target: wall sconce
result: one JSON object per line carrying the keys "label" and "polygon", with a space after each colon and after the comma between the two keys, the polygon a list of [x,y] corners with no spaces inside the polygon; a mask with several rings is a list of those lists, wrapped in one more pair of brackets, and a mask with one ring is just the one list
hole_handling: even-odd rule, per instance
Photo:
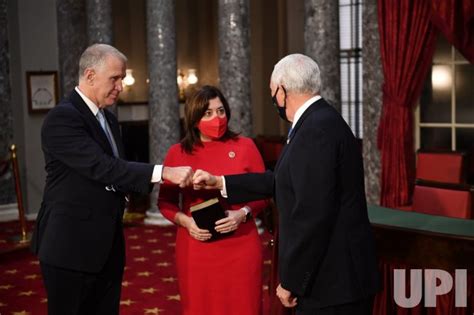
{"label": "wall sconce", "polygon": [[131,69],[126,69],[126,75],[122,81],[123,87],[125,88],[130,87],[135,83],[135,79],[133,76],[133,70]]}
{"label": "wall sconce", "polygon": [[177,81],[179,92],[179,100],[180,102],[184,102],[186,98],[186,89],[190,86],[195,84],[198,82],[198,78],[196,73],[196,69],[188,69],[187,74],[187,75],[180,69],[178,69],[177,76]]}
{"label": "wall sconce", "polygon": [[451,69],[449,66],[441,65],[434,65],[432,69],[431,79],[432,81],[432,85],[434,89],[439,89],[441,90],[450,88],[452,84],[452,76]]}

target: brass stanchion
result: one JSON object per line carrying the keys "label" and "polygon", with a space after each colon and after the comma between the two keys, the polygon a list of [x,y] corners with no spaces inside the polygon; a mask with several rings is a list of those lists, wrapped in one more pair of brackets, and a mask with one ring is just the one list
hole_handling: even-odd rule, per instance
{"label": "brass stanchion", "polygon": [[14,236],[9,239],[17,243],[24,244],[29,242],[29,236],[27,232],[25,216],[22,193],[21,187],[20,180],[19,170],[17,156],[16,147],[13,143],[10,148],[11,158],[12,167],[14,175],[15,187],[16,194],[19,213],[19,221],[20,223],[21,235]]}
{"label": "brass stanchion", "polygon": [[130,194],[125,197],[126,201],[126,205],[125,210],[123,217],[123,222],[126,226],[133,225],[134,223],[143,222],[143,221],[145,217],[144,213],[136,212],[135,213],[136,209],[132,209],[132,208],[136,208],[132,206],[131,198]]}

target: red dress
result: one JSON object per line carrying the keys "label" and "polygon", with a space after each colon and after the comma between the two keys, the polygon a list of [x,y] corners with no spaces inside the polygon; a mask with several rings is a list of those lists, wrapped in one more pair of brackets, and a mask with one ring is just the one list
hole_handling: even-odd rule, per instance
{"label": "red dress", "polygon": [[[238,228],[231,236],[212,242],[203,242],[196,240],[190,236],[186,228],[178,227],[176,242],[176,255],[179,287],[183,311],[183,315],[261,315],[262,285],[262,252],[261,243],[254,220],[250,220],[245,223],[241,223]],[[238,136],[235,140],[203,142],[203,147],[197,145],[192,154],[186,154],[178,143],[170,148],[164,162],[164,166],[191,166],[194,170],[202,169],[216,175],[225,175],[249,172],[264,172],[264,165],[262,159],[256,147],[251,139]],[[179,187],[163,184],[160,189],[158,204],[161,213],[172,222],[178,210],[190,216],[189,210],[190,206],[205,200],[220,196],[220,191],[195,191],[191,188],[179,189]],[[235,210],[247,205],[251,208],[253,216],[267,206],[267,200],[261,200],[238,205],[229,206],[225,208]],[[179,208],[179,192],[182,193],[182,209]]]}

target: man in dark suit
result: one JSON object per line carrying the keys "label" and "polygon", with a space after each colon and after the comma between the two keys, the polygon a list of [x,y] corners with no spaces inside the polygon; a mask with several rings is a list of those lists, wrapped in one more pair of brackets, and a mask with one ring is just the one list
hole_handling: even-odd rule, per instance
{"label": "man in dark suit", "polygon": [[125,203],[125,193],[130,192],[148,193],[153,184],[165,179],[184,187],[192,181],[192,170],[188,167],[164,168],[160,165],[155,165],[125,161],[118,122],[115,116],[105,108],[114,104],[122,90],[122,81],[125,75],[126,57],[114,47],[103,44],[95,44],[86,49],[82,55],[79,64],[79,84],[71,94],[47,114],[42,129],[42,148],[44,152],[47,176],[42,205],[38,215],[31,248],[38,255],[48,299],[48,313],[60,315],[73,314],[118,314],[122,278],[125,261],[125,255],[122,219]]}
{"label": "man in dark suit", "polygon": [[196,170],[193,181],[196,189],[220,189],[229,202],[234,203],[273,196],[279,210],[279,276],[281,281],[276,293],[285,307],[296,307],[296,314],[314,315],[339,314],[371,314],[374,294],[380,289],[372,230],[368,218],[364,187],[363,163],[359,146],[350,129],[338,112],[319,96],[320,86],[320,73],[318,65],[309,57],[299,54],[285,56],[275,65],[270,84],[272,99],[282,118],[292,123],[287,142],[272,173],[224,176],[214,176],[204,171]]}

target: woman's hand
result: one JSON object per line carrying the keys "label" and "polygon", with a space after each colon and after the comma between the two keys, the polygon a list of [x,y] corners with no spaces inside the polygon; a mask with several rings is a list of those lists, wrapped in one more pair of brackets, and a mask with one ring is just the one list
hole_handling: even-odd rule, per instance
{"label": "woman's hand", "polygon": [[244,220],[246,216],[246,212],[242,209],[238,209],[240,210],[228,210],[226,211],[227,217],[220,220],[216,221],[216,225],[215,230],[220,233],[225,233],[230,232],[236,230],[239,226]]}
{"label": "woman's hand", "polygon": [[189,235],[193,238],[199,241],[206,241],[210,239],[212,235],[208,230],[200,229],[196,224],[193,218],[181,213],[177,213],[179,214],[175,217],[175,221],[180,225],[184,227],[188,230]]}

